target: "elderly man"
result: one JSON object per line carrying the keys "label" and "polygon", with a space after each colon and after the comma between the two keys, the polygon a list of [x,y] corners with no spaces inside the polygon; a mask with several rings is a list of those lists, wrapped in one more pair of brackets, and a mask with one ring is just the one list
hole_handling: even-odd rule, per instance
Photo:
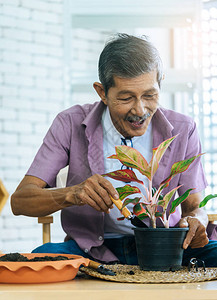
{"label": "elderly man", "polygon": [[[159,98],[162,76],[162,66],[160,57],[156,48],[146,38],[139,38],[125,34],[118,34],[115,38],[108,42],[100,55],[99,64],[99,76],[100,82],[95,82],[93,86],[102,101],[91,104],[74,106],[58,114],[50,128],[30,168],[12,196],[12,210],[15,215],[42,216],[61,210],[61,216],[62,226],[67,235],[65,241],[61,243],[49,243],[37,248],[34,252],[55,253],[71,253],[93,258],[103,262],[113,262],[118,261],[122,263],[137,264],[135,241],[131,224],[128,220],[117,222],[118,211],[113,205],[110,196],[115,199],[119,197],[116,188],[119,184],[100,176],[104,173],[120,168],[119,163],[106,159],[109,155],[114,154],[115,145],[128,144],[140,151],[147,160],[151,159],[152,148],[157,146],[164,140],[174,135],[179,134],[170,146],[161,162],[153,183],[158,187],[161,181],[165,178],[174,162],[194,156],[201,152],[201,148],[195,124],[192,119],[176,112],[159,107]],[[208,220],[205,212],[198,208],[201,198],[200,192],[206,187],[206,182],[200,159],[197,159],[187,171],[176,176],[170,183],[170,189],[182,184],[180,193],[190,188],[196,188],[182,205],[182,214],[177,210],[171,219],[171,227],[179,223],[180,228],[189,226],[189,231],[183,245],[185,250],[183,263],[186,264],[192,255],[205,260],[206,265],[212,266],[216,251],[215,242],[209,242],[206,232],[206,228]],[[57,189],[48,189],[55,186],[56,177],[60,169],[68,165],[69,167],[66,187]],[[208,256],[206,250],[211,249]]]}

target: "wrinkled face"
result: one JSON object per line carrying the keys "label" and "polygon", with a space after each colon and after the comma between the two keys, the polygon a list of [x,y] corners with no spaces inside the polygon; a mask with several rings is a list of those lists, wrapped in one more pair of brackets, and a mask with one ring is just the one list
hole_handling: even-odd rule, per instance
{"label": "wrinkled face", "polygon": [[144,134],[150,122],[152,117],[156,111],[158,106],[159,92],[159,88],[157,80],[157,75],[156,71],[152,71],[152,72],[144,74],[134,78],[126,78],[114,77],[115,85],[108,90],[108,95],[102,100],[109,108],[110,114],[114,125],[119,132],[125,137],[130,137],[139,136]]}

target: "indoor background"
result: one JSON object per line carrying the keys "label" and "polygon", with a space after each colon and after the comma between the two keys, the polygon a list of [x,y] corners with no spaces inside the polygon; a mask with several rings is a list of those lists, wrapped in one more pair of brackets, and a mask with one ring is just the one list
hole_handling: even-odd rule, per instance
{"label": "indoor background", "polygon": [[[204,166],[209,186],[204,193],[217,193],[215,186],[217,181],[217,1],[183,0],[114,0],[107,1],[98,0],[0,0],[0,178],[10,195],[12,194],[29,167],[52,121],[58,112],[76,104],[99,101],[91,84],[98,79],[97,70],[98,57],[106,41],[116,32],[147,36],[159,50],[163,61],[165,76],[161,91],[160,105],[192,116],[196,121],[202,142],[204,155]],[[42,243],[41,225],[37,224],[37,218],[14,216],[10,210],[10,197],[0,213],[0,251],[5,252],[28,252]],[[52,228],[52,242],[63,242],[64,234],[60,226],[59,213],[55,213]],[[216,212],[217,204],[211,202],[206,206],[209,211]]]}

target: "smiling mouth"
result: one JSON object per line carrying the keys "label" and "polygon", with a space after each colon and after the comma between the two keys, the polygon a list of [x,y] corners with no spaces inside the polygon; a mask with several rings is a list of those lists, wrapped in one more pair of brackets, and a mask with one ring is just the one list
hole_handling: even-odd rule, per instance
{"label": "smiling mouth", "polygon": [[143,123],[147,120],[147,118],[151,116],[150,113],[147,113],[147,114],[142,117],[143,118],[136,116],[132,117],[128,117],[127,120],[133,127],[138,128],[142,127]]}
{"label": "smiling mouth", "polygon": [[143,120],[139,121],[129,121],[131,126],[135,127],[133,128],[138,128],[142,127],[142,126],[145,121],[146,120]]}

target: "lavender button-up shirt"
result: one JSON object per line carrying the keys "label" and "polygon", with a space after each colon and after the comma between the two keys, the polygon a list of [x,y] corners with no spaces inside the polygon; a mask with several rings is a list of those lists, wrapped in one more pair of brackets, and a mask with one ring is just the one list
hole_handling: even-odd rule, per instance
{"label": "lavender button-up shirt", "polygon": [[[27,175],[35,176],[45,181],[50,187],[54,187],[56,183],[56,177],[60,169],[69,164],[67,182],[67,186],[77,185],[95,173],[104,174],[103,145],[103,132],[101,122],[102,115],[105,105],[101,102],[97,102],[93,104],[87,104],[83,106],[77,105],[70,108],[58,114],[45,137],[43,143],[27,173]],[[165,153],[159,165],[159,168],[154,177],[154,186],[158,187],[161,181],[169,175],[172,164],[180,160],[186,159],[201,153],[201,147],[195,123],[192,119],[176,112],[162,108],[158,108],[152,119],[153,147],[157,147],[161,142],[173,136],[178,134],[177,138],[173,141]],[[77,242],[81,249],[88,253],[96,259],[106,262],[116,261],[117,259],[113,253],[103,245],[104,229],[104,213],[101,213],[86,205],[84,206],[73,206],[63,209],[61,215],[62,226],[68,237],[73,239]],[[190,188],[194,188],[194,193],[202,191],[207,185],[200,159],[198,157],[185,172],[174,177],[171,181],[169,187],[164,190],[165,193],[181,184],[179,191],[180,195]],[[175,225],[180,220],[180,214],[178,210],[173,215],[172,223]]]}

